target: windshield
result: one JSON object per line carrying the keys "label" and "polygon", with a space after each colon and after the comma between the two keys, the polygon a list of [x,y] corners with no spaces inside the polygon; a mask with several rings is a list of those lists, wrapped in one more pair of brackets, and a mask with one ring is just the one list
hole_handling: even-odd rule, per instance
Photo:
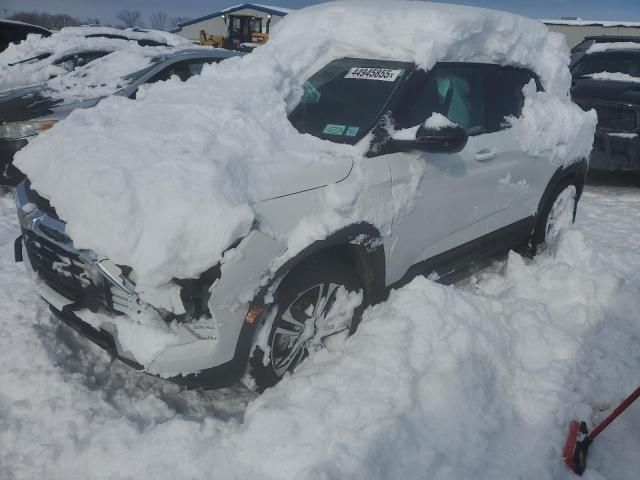
{"label": "windshield", "polygon": [[619,51],[621,52],[606,52],[587,55],[576,65],[573,71],[574,77],[582,77],[605,72],[626,74],[635,77],[640,77],[640,52]]}
{"label": "windshield", "polygon": [[151,64],[148,66],[142,69],[129,74],[125,75],[121,77],[127,84],[140,78],[154,68],[158,62],[164,59],[164,57],[155,57],[151,59]]}
{"label": "windshield", "polygon": [[299,132],[340,143],[355,143],[369,131],[383,112],[385,106],[402,81],[407,77],[406,72],[412,66],[408,63],[355,59],[341,59],[331,63],[310,78],[303,87],[304,91],[303,97],[289,116],[289,120]]}

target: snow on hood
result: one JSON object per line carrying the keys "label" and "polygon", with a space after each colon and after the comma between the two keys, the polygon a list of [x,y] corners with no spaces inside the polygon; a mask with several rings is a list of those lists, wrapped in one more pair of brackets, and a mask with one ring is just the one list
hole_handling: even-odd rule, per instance
{"label": "snow on hood", "polygon": [[[144,39],[165,43],[170,46],[191,46],[190,42],[182,37],[165,32],[154,31],[138,32],[105,27],[66,27],[46,38],[35,34],[28,35],[27,39],[17,44],[10,44],[7,49],[0,53],[0,91],[18,87],[42,83],[46,81],[53,75],[61,75],[67,73],[65,69],[59,66],[53,65],[54,61],[66,55],[82,51],[113,51],[127,48],[138,43],[126,40],[101,37],[93,37],[89,38],[85,36],[98,34],[123,36],[133,40],[140,40]],[[17,65],[9,65],[47,53],[51,54],[46,58]]]}
{"label": "snow on hood", "polygon": [[[561,34],[551,33],[542,23],[511,14],[483,9],[416,2],[343,1],[323,4],[293,12],[275,27],[270,41],[250,55],[204,68],[202,74],[184,83],[169,80],[143,90],[136,101],[111,96],[91,110],[78,110],[52,129],[41,134],[16,155],[15,164],[31,178],[33,187],[52,201],[78,246],[99,251],[117,263],[133,266],[140,282],[157,285],[173,278],[193,277],[218,262],[225,248],[250,229],[254,219],[252,203],[268,198],[276,180],[311,166],[323,165],[336,172],[333,182],[341,179],[346,166],[358,161],[368,149],[367,138],[355,146],[340,145],[298,133],[286,117],[301,96],[303,82],[329,62],[344,57],[377,58],[414,62],[426,70],[440,60],[489,62],[530,67],[539,75],[547,93],[557,99],[557,107],[578,109],[569,101],[569,51]],[[555,117],[544,114],[547,123]],[[292,184],[289,193],[297,191]]]}
{"label": "snow on hood", "polygon": [[76,101],[110,95],[115,93],[128,85],[134,78],[132,74],[147,68],[158,58],[178,51],[174,48],[162,47],[141,47],[134,43],[129,43],[127,47],[95,60],[84,66],[76,69],[68,74],[57,77],[46,82],[46,87],[50,92],[51,97],[57,99],[68,99]]}

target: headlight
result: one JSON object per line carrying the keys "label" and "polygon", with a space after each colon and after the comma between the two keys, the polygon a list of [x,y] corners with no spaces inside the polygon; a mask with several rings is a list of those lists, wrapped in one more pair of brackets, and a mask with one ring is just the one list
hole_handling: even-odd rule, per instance
{"label": "headlight", "polygon": [[55,120],[48,120],[44,121],[36,121],[12,122],[0,124],[0,138],[9,139],[19,139],[36,135],[42,131],[49,129],[55,124]]}

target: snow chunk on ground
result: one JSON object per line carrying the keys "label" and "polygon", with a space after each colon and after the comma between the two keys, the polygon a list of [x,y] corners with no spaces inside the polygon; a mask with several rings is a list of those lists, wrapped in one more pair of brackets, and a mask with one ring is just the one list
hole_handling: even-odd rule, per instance
{"label": "snow chunk on ground", "polygon": [[[189,47],[190,43],[187,39],[165,32],[153,31],[138,32],[105,27],[66,27],[46,38],[33,34],[28,35],[27,39],[17,44],[10,44],[7,49],[0,53],[0,91],[18,87],[39,84],[45,82],[53,75],[63,75],[68,72],[60,65],[53,65],[54,61],[70,54],[82,51],[113,51],[137,45],[137,43],[122,39],[99,37],[86,38],[89,34],[117,35],[137,40],[144,39],[167,43],[167,45]],[[11,64],[32,58],[43,54],[50,54],[46,58],[11,66]]]}
{"label": "snow chunk on ground", "polygon": [[31,178],[33,186],[54,204],[78,246],[100,252],[115,262],[133,267],[142,283],[159,285],[173,278],[193,277],[216,263],[227,246],[249,230],[254,214],[252,204],[275,195],[275,186],[283,187],[283,178],[317,164],[344,165],[360,162],[368,147],[368,137],[355,147],[340,145],[297,133],[286,117],[301,97],[303,81],[331,61],[342,57],[387,58],[412,62],[428,70],[438,61],[478,61],[530,67],[539,75],[548,93],[540,95],[541,102],[555,105],[554,116],[545,115],[546,147],[555,149],[559,162],[571,161],[577,152],[551,145],[555,129],[563,132],[561,139],[581,152],[592,146],[587,134],[571,139],[572,125],[586,122],[569,102],[569,51],[561,34],[551,33],[543,24],[520,16],[488,10],[419,2],[350,2],[327,3],[291,13],[275,27],[270,41],[250,55],[205,67],[201,75],[181,84],[170,81],[148,87],[139,101],[111,97],[91,110],[77,111],[32,141],[16,155],[15,164]]}

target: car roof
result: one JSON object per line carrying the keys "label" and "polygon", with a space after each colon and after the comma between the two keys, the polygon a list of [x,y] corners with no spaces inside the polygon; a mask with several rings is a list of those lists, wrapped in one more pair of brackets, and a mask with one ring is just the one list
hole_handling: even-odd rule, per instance
{"label": "car roof", "polygon": [[635,36],[613,35],[592,35],[590,36],[586,36],[584,40],[586,41],[593,40],[604,40],[612,42],[620,41],[621,42],[627,41],[636,42],[640,42],[640,36]]}
{"label": "car roof", "polygon": [[43,27],[23,22],[17,21],[12,20],[0,19],[0,27],[5,28],[17,28],[27,30],[31,33],[38,33],[43,35],[48,36],[53,33],[47,29]]}
{"label": "car roof", "polygon": [[597,51],[592,52],[587,55],[589,56],[597,55],[601,54],[624,53],[640,54],[640,48],[610,48],[612,49],[608,49]]}

